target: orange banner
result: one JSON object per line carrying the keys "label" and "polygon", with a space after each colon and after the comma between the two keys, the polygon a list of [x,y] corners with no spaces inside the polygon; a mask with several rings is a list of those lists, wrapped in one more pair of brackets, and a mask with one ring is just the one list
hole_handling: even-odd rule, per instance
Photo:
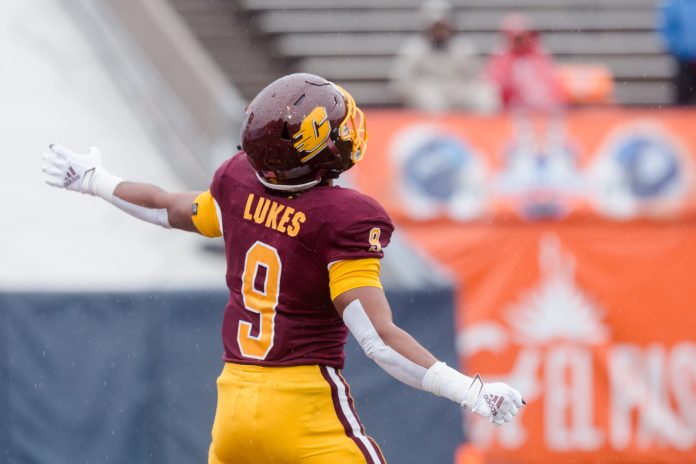
{"label": "orange banner", "polygon": [[[483,452],[487,462],[506,463],[696,463],[696,287],[693,266],[696,261],[696,222],[693,215],[692,158],[696,150],[696,113],[680,112],[588,111],[570,115],[562,128],[575,151],[570,164],[546,159],[549,150],[510,152],[510,135],[515,123],[501,118],[427,117],[411,113],[379,112],[369,113],[370,148],[363,166],[355,172],[355,183],[384,203],[410,239],[458,276],[458,349],[464,370],[481,374],[485,381],[505,380],[522,391],[528,403],[516,421],[498,429],[467,414],[470,440]],[[452,137],[471,151],[438,145],[437,137]],[[418,137],[430,137],[430,147],[419,151]],[[430,135],[412,135],[427,126]],[[535,162],[513,159],[528,156]]]}
{"label": "orange banner", "polygon": [[396,218],[408,220],[443,220],[461,222],[487,220],[509,214],[526,219],[557,219],[575,215],[590,215],[615,220],[674,217],[696,209],[696,196],[693,189],[693,155],[696,151],[696,113],[687,111],[586,110],[547,120],[501,117],[467,117],[462,115],[426,116],[415,112],[371,111],[367,116],[370,137],[368,155],[357,175],[357,181],[362,190],[380,199]]}

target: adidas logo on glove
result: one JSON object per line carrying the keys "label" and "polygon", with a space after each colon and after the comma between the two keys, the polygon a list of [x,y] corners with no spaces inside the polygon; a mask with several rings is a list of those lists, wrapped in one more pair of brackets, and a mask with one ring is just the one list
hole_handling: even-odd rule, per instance
{"label": "adidas logo on glove", "polygon": [[488,405],[492,415],[495,416],[497,415],[498,411],[504,400],[504,397],[500,395],[484,395],[485,400]]}
{"label": "adidas logo on glove", "polygon": [[66,188],[70,185],[79,180],[81,178],[80,177],[72,167],[69,167],[66,173],[66,176],[64,180],[63,186]]}

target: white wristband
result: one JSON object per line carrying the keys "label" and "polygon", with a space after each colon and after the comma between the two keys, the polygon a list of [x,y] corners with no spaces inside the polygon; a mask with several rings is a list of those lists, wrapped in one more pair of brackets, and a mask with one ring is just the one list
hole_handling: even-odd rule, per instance
{"label": "white wristband", "polygon": [[423,389],[436,395],[445,397],[459,404],[464,407],[471,407],[477,398],[483,383],[478,375],[473,379],[448,366],[443,362],[437,362],[428,369],[423,379]]}
{"label": "white wristband", "polygon": [[85,178],[83,182],[86,182],[88,186],[88,192],[93,195],[98,196],[109,202],[112,202],[115,189],[123,180],[123,179],[110,173],[101,167],[96,167],[90,174],[89,170],[85,175]]}

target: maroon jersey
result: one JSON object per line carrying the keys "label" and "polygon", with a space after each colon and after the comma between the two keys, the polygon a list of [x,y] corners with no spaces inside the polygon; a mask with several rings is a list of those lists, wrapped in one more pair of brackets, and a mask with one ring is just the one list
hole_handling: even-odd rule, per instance
{"label": "maroon jersey", "polygon": [[273,366],[317,364],[343,368],[347,329],[334,308],[330,297],[328,265],[339,260],[383,257],[382,248],[388,245],[393,228],[390,218],[376,201],[354,190],[335,186],[316,186],[298,195],[290,196],[267,190],[259,181],[242,151],[224,163],[215,174],[210,190],[220,209],[227,260],[226,281],[231,294],[225,310],[222,332],[226,362]]}

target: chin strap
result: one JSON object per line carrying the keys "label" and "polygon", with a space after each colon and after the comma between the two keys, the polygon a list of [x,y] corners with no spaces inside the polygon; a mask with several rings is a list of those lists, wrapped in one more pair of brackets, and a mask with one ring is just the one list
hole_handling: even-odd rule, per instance
{"label": "chin strap", "polygon": [[256,175],[257,179],[266,187],[270,189],[275,190],[286,192],[294,192],[303,191],[315,186],[321,182],[321,179],[314,180],[306,183],[293,185],[285,184],[274,184],[267,181],[262,178],[257,171]]}

